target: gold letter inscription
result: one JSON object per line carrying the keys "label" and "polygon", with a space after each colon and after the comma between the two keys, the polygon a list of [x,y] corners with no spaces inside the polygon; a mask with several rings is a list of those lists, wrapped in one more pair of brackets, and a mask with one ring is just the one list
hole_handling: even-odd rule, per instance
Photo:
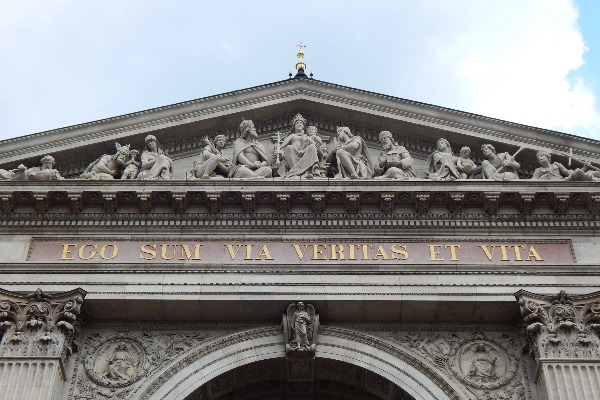
{"label": "gold letter inscription", "polygon": [[139,255],[139,259],[142,260],[152,260],[156,258],[157,254],[155,250],[156,248],[156,244],[145,244],[141,246],[141,252]]}
{"label": "gold letter inscription", "polygon": [[179,259],[180,260],[191,260],[189,259],[196,260],[201,260],[200,254],[201,244],[195,244],[193,248],[193,256],[192,258],[192,253],[187,244],[182,244],[181,247],[181,255]]}
{"label": "gold letter inscription", "polygon": [[74,247],[77,245],[75,244],[63,244],[63,251],[61,257],[60,256],[59,260],[73,260],[74,258],[74,256],[70,257],[67,257],[67,256],[72,254],[72,250],[68,247],[72,246]]}
{"label": "gold letter inscription", "polygon": [[444,257],[438,258],[436,257],[440,255],[440,253],[434,248],[439,247],[441,250],[442,246],[443,245],[428,245],[429,247],[430,252],[430,256],[429,260],[432,261],[443,261],[444,259]]}

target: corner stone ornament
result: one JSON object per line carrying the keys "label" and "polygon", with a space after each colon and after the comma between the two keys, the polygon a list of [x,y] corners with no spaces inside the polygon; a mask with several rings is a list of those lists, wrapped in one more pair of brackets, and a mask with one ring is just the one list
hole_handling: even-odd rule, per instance
{"label": "corner stone ornament", "polygon": [[68,292],[51,295],[44,293],[40,288],[28,295],[14,293],[0,289],[0,333],[2,333],[0,344],[0,356],[9,357],[15,356],[38,357],[59,357],[64,361],[78,349],[74,339],[79,327],[77,319],[86,293],[81,288]]}
{"label": "corner stone ornament", "polygon": [[299,302],[296,304],[293,303],[288,306],[286,314],[283,319],[284,331],[286,347],[286,354],[290,357],[300,357],[305,356],[310,357],[314,356],[316,344],[316,337],[319,324],[319,317],[314,308],[311,304],[306,304]]}

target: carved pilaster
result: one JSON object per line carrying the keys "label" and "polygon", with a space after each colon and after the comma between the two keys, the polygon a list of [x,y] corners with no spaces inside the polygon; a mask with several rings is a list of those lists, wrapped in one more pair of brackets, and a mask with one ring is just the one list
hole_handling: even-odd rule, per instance
{"label": "carved pilaster", "polygon": [[460,193],[451,193],[449,197],[449,209],[451,213],[456,213],[458,214],[463,212],[464,196],[464,194]]}
{"label": "carved pilaster", "polygon": [[277,209],[278,213],[283,213],[281,214],[289,213],[291,209],[291,198],[290,194],[277,194],[276,200],[277,204]]}
{"label": "carved pilaster", "polygon": [[533,211],[535,194],[531,193],[529,194],[521,193],[519,197],[519,199],[518,206],[521,213],[526,214],[531,214]]}
{"label": "carved pilaster", "polygon": [[185,193],[173,193],[172,195],[173,209],[175,213],[183,213],[186,211],[187,203],[187,197]]}
{"label": "carved pilaster", "polygon": [[395,195],[392,193],[382,193],[380,197],[380,211],[387,214],[391,213],[394,211],[395,203]]}
{"label": "carved pilaster", "polygon": [[[550,399],[569,399],[578,397],[566,390],[569,387],[577,387],[584,393],[600,393],[600,382],[585,382],[589,387],[581,387],[582,377],[589,373],[597,374],[600,370],[600,342],[598,334],[600,333],[600,291],[587,295],[571,296],[562,290],[557,296],[538,295],[521,290],[515,294],[518,301],[523,319],[523,331],[527,339],[526,350],[537,365],[539,375],[541,373],[540,389]],[[588,398],[584,394],[581,398]]]}
{"label": "carved pilaster", "polygon": [[251,213],[255,212],[256,204],[256,195],[254,194],[242,194],[241,196],[242,208],[245,213]]}
{"label": "carved pilaster", "polygon": [[590,194],[588,198],[588,209],[591,214],[599,214],[600,212],[600,194]]}
{"label": "carved pilaster", "polygon": [[207,196],[207,208],[209,213],[214,214],[219,213],[221,209],[222,202],[222,198],[220,193],[208,193]]}
{"label": "carved pilaster", "polygon": [[84,202],[83,194],[81,193],[75,193],[73,194],[69,194],[68,197],[68,201],[69,209],[71,213],[79,213],[83,210]]}
{"label": "carved pilaster", "polygon": [[310,199],[310,208],[313,213],[321,213],[324,211],[325,199],[325,195],[323,194],[318,194],[312,193]]}
{"label": "carved pilaster", "polygon": [[6,214],[11,213],[13,212],[15,204],[14,197],[12,193],[8,194],[4,194],[0,195],[0,204],[1,212]]}
{"label": "carved pilaster", "polygon": [[485,193],[484,196],[484,211],[488,214],[492,215],[497,213],[499,208],[499,202],[500,194],[495,192],[491,192],[493,193]]}
{"label": "carved pilaster", "polygon": [[415,196],[415,209],[417,213],[421,214],[425,214],[429,211],[430,195],[427,193],[416,193]]}
{"label": "carved pilaster", "polygon": [[553,206],[556,213],[563,214],[567,212],[568,211],[569,203],[569,195],[567,194],[555,194],[554,199]]}
{"label": "carved pilaster", "polygon": [[114,213],[117,211],[118,203],[118,197],[116,193],[103,193],[103,198],[104,212],[109,213]]}
{"label": "carved pilaster", "polygon": [[344,200],[346,211],[346,212],[351,213],[358,213],[360,209],[360,195],[358,194],[346,194]]}
{"label": "carved pilaster", "polygon": [[312,305],[299,302],[297,304],[291,303],[283,316],[284,337],[286,352],[286,380],[287,384],[286,393],[286,399],[300,399],[311,398],[314,392],[315,370],[315,356],[317,333],[319,326],[319,316]]}

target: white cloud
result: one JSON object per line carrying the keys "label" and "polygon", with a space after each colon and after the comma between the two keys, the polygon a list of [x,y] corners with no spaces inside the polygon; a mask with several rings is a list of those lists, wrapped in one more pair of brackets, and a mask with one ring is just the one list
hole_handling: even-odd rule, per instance
{"label": "white cloud", "polygon": [[294,45],[302,40],[307,44],[305,60],[317,79],[550,129],[589,136],[600,136],[600,123],[596,95],[578,71],[587,50],[578,25],[576,8],[571,0],[479,0],[365,1],[353,0],[319,2],[308,0],[299,8],[296,3],[266,0],[259,4],[233,0],[192,3],[180,0],[167,3],[143,0],[63,1],[33,0],[19,2],[0,0],[0,139],[116,115],[285,79],[296,62]]}

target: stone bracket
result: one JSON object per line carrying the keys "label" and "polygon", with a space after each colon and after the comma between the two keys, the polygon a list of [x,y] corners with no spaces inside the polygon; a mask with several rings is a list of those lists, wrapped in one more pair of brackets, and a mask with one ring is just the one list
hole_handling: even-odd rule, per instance
{"label": "stone bracket", "polygon": [[560,214],[564,214],[568,211],[569,205],[569,198],[571,197],[567,194],[555,194],[554,198],[553,207],[555,212]]}
{"label": "stone bracket", "polygon": [[222,203],[222,197],[220,193],[207,193],[207,208],[209,213],[214,214],[219,213],[221,209]]}
{"label": "stone bracket", "polygon": [[148,193],[137,193],[138,208],[141,213],[149,213],[152,209],[153,203],[152,194]]}
{"label": "stone bracket", "polygon": [[598,194],[594,193],[589,195],[587,204],[589,213],[596,215],[600,213],[600,194]]}
{"label": "stone bracket", "polygon": [[310,199],[310,208],[313,213],[322,213],[324,212],[325,200],[325,195],[321,193],[312,193]]}
{"label": "stone bracket", "polygon": [[500,192],[486,192],[484,195],[484,210],[487,214],[492,215],[497,214],[499,209],[500,197]]}
{"label": "stone bracket", "polygon": [[277,194],[276,198],[277,208],[278,213],[283,214],[289,213],[291,210],[291,195],[288,193],[284,194]]}
{"label": "stone bracket", "polygon": [[245,193],[241,195],[241,199],[242,207],[244,213],[251,213],[255,212],[256,206],[256,195],[253,193]]}
{"label": "stone bracket", "polygon": [[465,195],[462,193],[450,193],[449,200],[449,209],[451,213],[455,214],[459,214],[463,212],[463,210]]}
{"label": "stone bracket", "polygon": [[48,195],[47,193],[34,193],[33,195],[34,201],[34,205],[36,213],[43,213],[47,212],[49,206]]}
{"label": "stone bracket", "polygon": [[1,194],[0,197],[0,202],[1,212],[6,214],[14,212],[15,202],[14,196],[11,192],[10,194]]}
{"label": "stone bracket", "polygon": [[518,203],[519,211],[524,214],[531,214],[533,211],[534,206],[535,194],[533,193],[520,193]]}
{"label": "stone bracket", "polygon": [[118,205],[118,197],[117,193],[104,193],[103,195],[104,211],[107,213],[114,213],[117,211]]}
{"label": "stone bracket", "polygon": [[187,207],[187,197],[186,193],[173,193],[172,195],[173,211],[180,214],[185,212]]}
{"label": "stone bracket", "polygon": [[344,201],[346,212],[354,214],[358,213],[360,209],[360,194],[352,193],[347,193],[344,198]]}
{"label": "stone bracket", "polygon": [[84,205],[84,198],[83,193],[71,193],[73,194],[68,194],[68,203],[70,212],[76,214],[76,213],[80,213],[83,209]]}
{"label": "stone bracket", "polygon": [[415,196],[415,211],[420,214],[425,214],[429,212],[430,198],[430,193],[416,193]]}
{"label": "stone bracket", "polygon": [[380,211],[383,213],[388,214],[393,213],[395,205],[395,194],[393,193],[382,193],[380,196]]}

